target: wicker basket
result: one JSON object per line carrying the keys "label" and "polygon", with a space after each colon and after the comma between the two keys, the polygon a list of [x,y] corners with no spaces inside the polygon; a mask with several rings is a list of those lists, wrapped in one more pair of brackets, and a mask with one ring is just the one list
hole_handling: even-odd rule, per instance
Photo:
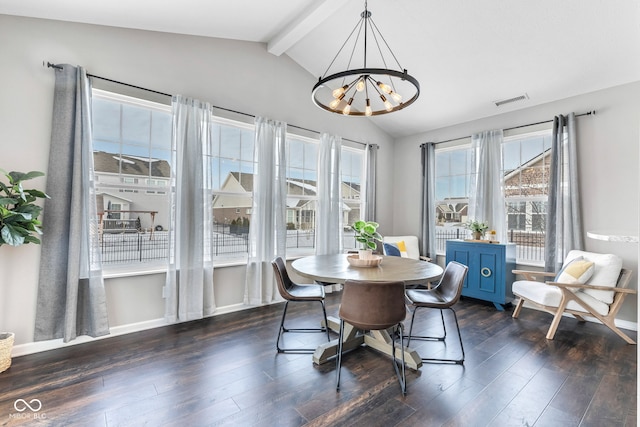
{"label": "wicker basket", "polygon": [[8,332],[0,332],[0,372],[3,372],[8,369],[11,365],[11,354],[14,341],[15,334]]}

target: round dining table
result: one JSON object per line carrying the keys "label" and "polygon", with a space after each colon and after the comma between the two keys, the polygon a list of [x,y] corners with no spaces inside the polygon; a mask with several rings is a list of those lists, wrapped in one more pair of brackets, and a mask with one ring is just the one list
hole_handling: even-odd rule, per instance
{"label": "round dining table", "polygon": [[[300,258],[292,262],[291,267],[300,276],[324,283],[343,283],[347,280],[376,281],[392,281],[399,280],[404,281],[406,285],[427,285],[431,282],[439,279],[443,272],[443,268],[436,264],[421,260],[392,256],[383,256],[379,265],[372,267],[358,267],[351,265],[348,261],[347,256],[358,256],[351,254],[334,254],[332,255],[319,255]],[[343,351],[348,351],[359,347],[364,344],[388,355],[392,355],[392,337],[388,330],[374,331],[360,331],[351,325],[345,323],[343,343]],[[313,355],[313,362],[317,364],[325,363],[337,355],[338,339],[329,342],[319,345]],[[401,351],[405,351],[405,360],[408,367],[418,369],[422,364],[421,358],[416,351],[406,347],[402,349],[396,346],[396,357],[401,358]],[[328,320],[330,328],[335,331],[339,331],[339,319],[329,316]]]}

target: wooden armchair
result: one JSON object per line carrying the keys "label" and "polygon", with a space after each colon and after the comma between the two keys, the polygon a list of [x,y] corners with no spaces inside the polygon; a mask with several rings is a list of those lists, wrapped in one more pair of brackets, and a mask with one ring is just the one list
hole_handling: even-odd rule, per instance
{"label": "wooden armchair", "polygon": [[[525,301],[532,303],[536,306],[550,313],[554,316],[546,337],[548,339],[553,339],[561,319],[564,313],[569,313],[579,320],[584,321],[583,315],[591,315],[597,319],[630,344],[636,344],[633,340],[615,326],[615,318],[627,294],[637,294],[636,290],[628,288],[632,271],[621,268],[621,260],[614,255],[595,254],[579,251],[571,251],[567,257],[565,266],[575,258],[580,257],[595,261],[595,271],[592,278],[585,283],[561,283],[556,281],[556,273],[539,272],[520,270],[514,270],[513,273],[524,276],[524,280],[514,282],[512,288],[514,295],[519,296],[512,317],[517,319]],[[607,260],[613,260],[612,265],[607,265]],[[550,281],[541,282],[542,278]]]}

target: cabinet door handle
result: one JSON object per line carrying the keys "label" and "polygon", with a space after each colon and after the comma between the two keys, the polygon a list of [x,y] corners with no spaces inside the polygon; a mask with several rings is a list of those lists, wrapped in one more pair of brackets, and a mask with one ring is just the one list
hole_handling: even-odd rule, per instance
{"label": "cabinet door handle", "polygon": [[490,277],[492,274],[492,270],[487,267],[483,267],[480,272],[483,277]]}

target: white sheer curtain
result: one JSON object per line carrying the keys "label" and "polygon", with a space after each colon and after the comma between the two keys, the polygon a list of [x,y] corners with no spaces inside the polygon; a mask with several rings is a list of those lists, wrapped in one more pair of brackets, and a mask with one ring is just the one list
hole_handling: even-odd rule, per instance
{"label": "white sheer curtain", "polygon": [[501,147],[503,139],[503,130],[491,130],[472,135],[472,146],[475,157],[475,172],[472,179],[469,207],[469,218],[481,222],[487,223],[489,228],[496,231],[496,239],[502,243],[506,242],[506,233],[502,167],[502,152]]}
{"label": "white sheer curtain", "polygon": [[320,137],[320,142],[318,160],[318,177],[317,188],[318,204],[316,226],[316,255],[341,253],[343,249],[343,233],[341,185],[341,137],[322,133]]}
{"label": "white sheer curtain", "polygon": [[255,117],[255,149],[256,169],[253,186],[253,201],[248,244],[248,261],[245,288],[244,303],[248,305],[260,305],[270,303],[278,297],[271,261],[278,256],[285,257],[286,245],[286,227],[285,223],[286,207],[286,162],[285,151],[286,123]]}
{"label": "white sheer curtain", "polygon": [[365,194],[365,198],[364,215],[362,219],[369,221],[376,221],[376,187],[377,165],[377,159],[378,145],[374,144],[367,144],[365,150],[365,172],[366,180],[364,184]]}
{"label": "white sheer curtain", "polygon": [[584,245],[578,183],[577,150],[575,126],[575,114],[571,113],[566,117],[561,115],[554,118],[551,152],[549,192],[545,239],[545,271],[557,271],[561,266],[569,250],[583,250]]}
{"label": "white sheer curtain", "polygon": [[172,101],[173,119],[172,149],[174,153],[171,188],[171,220],[169,235],[170,256],[166,282],[166,304],[165,317],[170,323],[197,319],[213,314],[215,307],[213,288],[212,231],[212,184],[210,166],[207,161],[210,155],[210,104],[175,95]]}
{"label": "white sheer curtain", "polygon": [[96,337],[109,334],[109,328],[98,232],[98,220],[95,190],[91,125],[91,85],[83,68],[64,64],[56,72],[53,105],[53,119],[46,188],[45,192],[51,197],[44,204],[42,247],[34,335],[35,341],[63,338],[65,343],[81,335]]}

